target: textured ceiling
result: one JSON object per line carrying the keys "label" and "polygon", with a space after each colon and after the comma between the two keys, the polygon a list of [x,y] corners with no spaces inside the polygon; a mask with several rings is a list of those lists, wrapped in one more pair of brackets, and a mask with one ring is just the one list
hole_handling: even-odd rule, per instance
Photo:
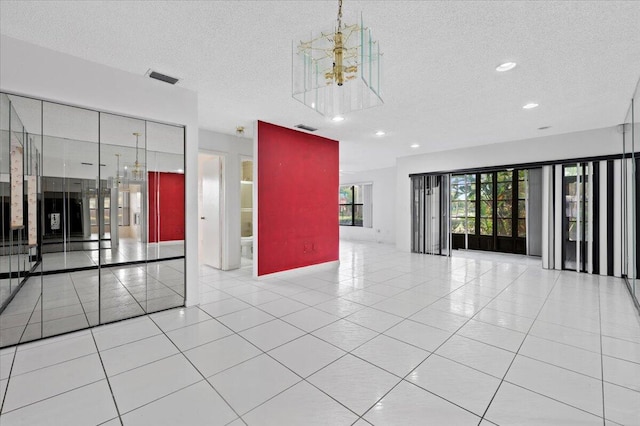
{"label": "textured ceiling", "polygon": [[[198,91],[201,127],[232,134],[238,124],[250,129],[257,118],[289,127],[301,123],[319,128],[318,134],[341,140],[341,168],[350,171],[392,166],[398,156],[599,128],[622,123],[640,73],[640,1],[517,1],[513,2],[413,1],[343,1],[346,11],[362,11],[366,23],[372,28],[384,53],[383,90],[385,106],[350,114],[344,122],[334,124],[291,98],[291,40],[303,34],[328,27],[336,17],[337,1],[106,1],[58,1],[0,2],[0,30],[3,34],[142,75],[150,68],[181,78],[180,85]],[[506,73],[495,72],[495,66],[506,61],[518,62],[516,69]],[[539,102],[540,108],[524,111],[521,106],[529,102]],[[380,128],[388,133],[382,138],[373,135]],[[421,145],[417,150],[408,147],[415,142]]]}

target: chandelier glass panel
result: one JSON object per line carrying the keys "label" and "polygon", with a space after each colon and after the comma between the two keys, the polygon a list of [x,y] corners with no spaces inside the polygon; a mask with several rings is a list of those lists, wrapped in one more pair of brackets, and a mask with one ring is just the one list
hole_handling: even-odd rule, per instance
{"label": "chandelier glass panel", "polygon": [[371,29],[365,26],[361,16],[351,24],[342,23],[342,1],[340,0],[337,20],[333,30],[312,32],[308,38],[293,42],[292,81],[292,93],[294,98],[325,116],[330,117],[382,105],[381,89],[381,55],[379,43],[373,39]]}

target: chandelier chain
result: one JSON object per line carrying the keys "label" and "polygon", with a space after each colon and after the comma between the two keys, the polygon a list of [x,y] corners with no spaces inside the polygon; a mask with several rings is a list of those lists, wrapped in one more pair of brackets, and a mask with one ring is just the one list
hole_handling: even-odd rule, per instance
{"label": "chandelier chain", "polygon": [[339,0],[338,19],[338,31],[340,31],[342,26],[342,0]]}

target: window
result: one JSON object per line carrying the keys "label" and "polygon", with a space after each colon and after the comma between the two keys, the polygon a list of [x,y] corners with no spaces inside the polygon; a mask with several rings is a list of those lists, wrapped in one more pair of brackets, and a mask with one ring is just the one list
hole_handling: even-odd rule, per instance
{"label": "window", "polygon": [[497,236],[511,237],[513,224],[512,220],[513,214],[512,208],[513,206],[513,171],[499,171],[497,174],[496,211],[497,215]]}
{"label": "window", "polygon": [[475,234],[476,181],[476,177],[473,173],[468,175],[453,175],[451,178],[451,228],[453,233],[462,234]]}
{"label": "window", "polygon": [[356,184],[340,185],[339,190],[339,224],[346,226],[355,226],[367,228],[372,228],[372,183],[364,183],[362,184]]}
{"label": "window", "polygon": [[517,236],[521,238],[526,238],[526,202],[527,194],[528,172],[527,170],[518,170],[518,210],[517,214],[518,220],[517,232]]}
{"label": "window", "polygon": [[363,226],[363,185],[342,185],[339,190],[339,224],[346,226]]}
{"label": "window", "polygon": [[485,236],[489,236],[493,235],[493,173],[484,173],[480,175],[480,235]]}

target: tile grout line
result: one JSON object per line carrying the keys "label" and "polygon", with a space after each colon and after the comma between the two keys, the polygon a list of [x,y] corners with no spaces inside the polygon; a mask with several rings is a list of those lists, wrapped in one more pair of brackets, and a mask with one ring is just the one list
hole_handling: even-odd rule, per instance
{"label": "tile grout line", "polygon": [[[77,286],[76,288],[75,282],[71,274],[69,274],[69,278],[72,284],[77,298],[82,309],[84,315],[87,322],[87,325],[90,326],[90,322],[84,305],[78,293]],[[98,309],[100,309],[100,302],[98,302]],[[41,321],[44,321],[44,318],[41,318]]]}
{"label": "tile grout line", "polygon": [[[371,409],[375,407],[377,403],[383,399],[398,386],[404,381],[408,383],[416,386],[447,402],[452,404],[468,412],[477,417],[480,417],[480,424],[484,418],[471,411],[451,401],[412,382],[405,380],[411,373],[413,371],[421,366],[425,362],[441,347],[447,342],[476,315],[485,307],[481,307],[474,315],[470,317],[455,331],[446,339],[432,351],[430,353],[424,360],[417,365],[389,390],[361,415],[356,422],[361,419],[367,421],[363,418]],[[489,303],[495,299],[508,288],[521,276],[525,273],[528,268],[528,266],[504,288],[493,297]],[[440,298],[442,299],[461,288],[467,285],[474,280],[469,280],[462,285]],[[495,269],[495,266],[490,269],[479,274],[476,278],[477,278]]]}
{"label": "tile grout line", "polygon": [[43,337],[44,331],[44,322],[42,317],[43,315],[43,307],[42,302],[43,292],[42,285],[41,287],[40,294],[34,305],[33,309],[27,321],[24,326],[24,329],[21,334],[16,345],[16,353],[17,351],[17,346],[21,343],[27,343],[22,341],[27,329],[39,303],[40,303],[40,310],[41,314],[40,323],[40,339],[44,338]]}
{"label": "tile grout line", "polygon": [[[17,374],[11,374],[11,377],[19,377],[21,376],[48,368],[56,366],[58,366],[67,362],[77,360],[94,354],[95,352],[90,353],[81,355],[51,364],[42,366],[34,369]],[[27,350],[37,349],[37,346],[36,348],[28,349]],[[82,336],[77,336],[80,337]]]}
{"label": "tile grout line", "polygon": [[[147,311],[146,307],[147,303],[147,281],[148,275],[145,270],[145,306],[144,308],[137,299],[131,292],[129,289],[109,267],[105,264],[104,269],[108,269],[108,271],[127,292],[146,315]],[[102,277],[101,272],[102,274],[102,268],[100,268],[99,279],[98,285],[101,286]],[[102,302],[99,297],[98,301],[99,307],[99,311],[101,311],[101,304]],[[119,269],[125,269],[124,267]]]}
{"label": "tile grout line", "polygon": [[525,336],[514,355],[497,388],[489,402],[481,418],[481,423],[483,419],[484,421],[486,415],[502,385],[505,381],[505,379],[509,371],[516,359],[520,350],[524,344],[532,328],[547,302],[550,296],[554,290],[562,274],[558,274],[555,279],[552,287],[548,293],[543,303],[540,307],[536,316]]}
{"label": "tile grout line", "polygon": [[[301,310],[303,310],[309,308],[307,307],[312,307],[315,309],[319,309],[315,306],[326,302],[320,302],[319,304],[311,305],[307,305],[306,303],[298,301],[299,300],[291,299],[290,297],[277,293],[274,292],[274,294],[277,294],[280,298],[284,298],[292,300],[303,304],[307,306]],[[230,298],[236,298],[234,299],[240,300],[249,305],[247,308],[252,307],[258,308],[260,311],[259,305],[254,305],[251,303],[232,295],[229,295]],[[249,329],[263,325],[276,319],[280,319],[286,323],[288,324],[290,324],[285,321],[281,319],[281,317],[274,316],[275,317],[272,319],[264,323],[259,324],[255,326],[247,328]],[[323,341],[325,340],[312,334],[314,332],[318,330],[314,330],[310,332],[306,332],[305,330],[301,330],[306,334],[304,334],[295,339],[293,340],[295,340],[304,336],[308,334],[310,334],[315,337]],[[334,296],[331,300],[349,300],[347,299],[343,299],[342,296],[337,296],[337,298],[334,294],[326,293],[322,292],[322,293]],[[242,338],[244,337],[240,335],[240,333],[246,331],[247,329],[236,332],[237,331],[231,330],[232,334],[237,334]],[[461,285],[461,286],[457,288],[451,292],[456,291],[465,286],[471,283],[468,282]],[[388,296],[380,295],[386,298],[382,301],[387,300],[394,299],[394,296]],[[379,309],[372,307],[374,306],[366,305],[360,305],[364,308],[362,309],[369,307],[373,309],[373,310],[377,310]],[[402,322],[407,319],[411,319],[409,317],[399,316],[400,320],[401,318],[400,322]],[[310,288],[304,287],[307,289],[303,292],[310,291],[319,291],[314,288]],[[376,335],[369,340],[369,341],[376,338],[377,337],[381,334],[383,334],[377,331],[376,330]],[[351,354],[355,357],[357,357],[357,355],[355,355],[351,352],[355,351],[355,349],[350,350],[352,351],[345,351],[349,354]],[[259,348],[258,348],[262,353],[267,355],[270,356],[269,354],[263,351]],[[340,317],[338,314],[337,316],[339,317],[338,320],[334,321],[335,322],[339,320],[340,319],[345,319],[345,317]],[[329,323],[331,324],[324,325],[321,327],[318,328],[320,329],[334,323]],[[601,363],[604,358],[604,356],[601,352]],[[481,310],[486,308],[486,305],[482,307],[478,312],[479,314],[480,310]],[[602,333],[600,336],[601,346],[602,344]],[[224,292],[225,291],[216,288],[215,290]],[[371,364],[378,368],[382,368],[372,363]],[[488,324],[500,327],[500,326],[494,324],[488,323]],[[551,293],[550,291],[548,295],[547,294],[547,299],[548,299]],[[353,303],[359,304],[361,303],[357,302],[349,301]],[[396,340],[400,340],[398,339],[396,339],[390,336],[386,336]],[[211,318],[216,319],[220,324],[220,322],[217,318],[213,317]],[[600,329],[602,329],[602,324],[600,321]],[[375,285],[384,284],[382,283],[375,283]],[[281,345],[281,346],[286,344],[291,342],[286,342]],[[311,374],[310,373],[309,377],[316,373],[315,372]],[[293,327],[298,328],[298,327],[292,324],[291,324]],[[358,290],[353,290],[355,291],[362,290],[364,289],[356,289]],[[441,299],[447,296],[441,296],[440,299]],[[366,344],[366,342],[359,345],[361,346],[365,344]],[[240,364],[236,364],[235,366],[229,367],[232,368],[236,366]],[[334,346],[331,342],[326,342]],[[14,360],[15,358],[16,354],[14,352]],[[320,389],[319,390],[324,393],[326,393]],[[328,396],[332,399],[333,399],[329,394]],[[287,366],[283,364],[286,369],[287,367]],[[520,385],[514,384],[515,386],[519,386]],[[426,307],[425,307],[420,310],[425,309],[426,309]],[[395,323],[394,325],[390,327],[390,328],[396,325]],[[427,325],[431,326],[429,324],[425,324],[423,325]],[[544,303],[542,307],[541,305],[541,310],[544,305]],[[305,381],[307,380],[303,378],[304,382]],[[333,283],[329,282],[329,285]],[[398,294],[402,294],[404,292],[402,292]],[[331,312],[327,312],[327,313],[331,314]],[[210,316],[212,315],[210,314],[206,313]],[[469,320],[474,318],[473,317],[469,319]],[[274,348],[273,348],[269,350],[276,349]],[[245,362],[249,361],[250,360],[246,360]],[[417,285],[413,287],[415,287],[419,285],[420,284]],[[482,343],[486,344],[487,343],[482,342]],[[363,360],[366,362],[369,362],[365,360]],[[487,421],[488,422],[489,421],[485,419],[485,421]],[[404,289],[407,290],[411,290],[409,289]],[[243,296],[247,296],[245,295],[240,295]],[[189,324],[192,325],[196,325],[194,324]],[[531,330],[531,327],[528,329]],[[390,315],[394,315],[396,314],[392,314]],[[402,343],[406,343],[408,342],[404,342]],[[553,365],[555,364],[551,364],[549,365]],[[278,362],[280,361],[275,360]],[[502,379],[505,381],[507,380]],[[509,383],[511,382],[506,381]],[[295,383],[294,385],[291,386],[295,386]],[[361,326],[358,324],[357,324],[357,325]],[[162,330],[163,332],[165,331],[163,330]],[[246,337],[245,340],[247,340]],[[343,349],[341,348],[340,348],[341,350]],[[318,389],[317,386],[316,389]],[[533,391],[532,391],[532,392],[536,393]],[[271,399],[270,397],[269,401]],[[503,289],[504,290],[507,288]],[[77,293],[77,288],[76,291]],[[377,293],[372,293],[375,294]],[[240,311],[235,311],[238,312]],[[271,315],[273,316],[272,314],[269,315]],[[434,327],[437,328],[439,327]],[[144,339],[139,339],[142,340]],[[560,366],[555,366],[558,367]],[[559,367],[562,368],[564,367]],[[571,371],[573,370],[568,370]]]}
{"label": "tile grout line", "polygon": [[57,394],[46,397],[36,401],[34,401],[19,407],[6,412],[2,413],[2,415],[21,410],[27,407],[37,404],[68,393],[100,382],[106,379],[100,379],[78,386],[74,388],[63,391]]}
{"label": "tile grout line", "polygon": [[[246,424],[238,413],[220,393],[207,379],[207,378],[194,364],[184,353],[173,341],[157,323],[149,316],[149,318],[154,324],[162,333],[163,336],[173,344],[178,351],[181,356],[194,368],[203,379],[216,393],[242,422]],[[156,399],[145,404],[143,406],[156,401],[178,391],[178,390],[173,392]],[[137,407],[129,412],[134,411],[141,407]],[[188,385],[191,386],[195,384],[195,383]],[[250,358],[252,359],[256,357]]]}
{"label": "tile grout line", "polygon": [[[504,382],[538,395],[545,398],[556,402],[563,405],[582,412],[599,419],[600,416],[584,409],[570,404],[540,392],[526,387],[520,384],[512,382],[508,380],[504,380]],[[488,421],[490,420],[484,419]]]}
{"label": "tile grout line", "polygon": [[105,377],[109,390],[111,394],[112,398],[121,426],[123,426],[122,418],[121,417],[120,412],[111,384],[103,362],[101,353],[93,334],[93,330],[91,330],[91,336],[95,346],[97,354],[99,358]]}
{"label": "tile grout line", "polygon": [[3,412],[4,405],[9,389],[9,387],[12,375],[11,374],[13,370],[14,365],[17,354],[17,345],[14,350],[10,368],[9,370],[9,374],[7,377],[7,381],[2,401],[0,401],[0,414],[4,413]]}
{"label": "tile grout line", "polygon": [[600,286],[598,283],[598,314],[600,345],[601,376],[601,382],[602,404],[602,416],[603,426],[606,426],[606,417],[605,388],[604,360],[602,337],[602,310],[601,303]]}
{"label": "tile grout line", "polygon": [[[307,380],[307,378],[341,359],[349,354],[348,352],[344,351],[345,353],[330,363],[314,371],[305,378],[293,370],[288,366],[272,356],[271,354],[263,350],[240,334],[232,330],[236,335],[258,349],[261,353],[253,357],[212,375],[213,376],[221,373],[263,355],[267,356],[274,361],[281,365],[288,370],[301,379],[295,383],[275,394],[243,414],[243,416],[253,411],[300,383],[305,382],[319,391],[358,417],[358,414],[326,392]],[[305,333],[290,341],[269,350],[271,351],[279,347],[292,342],[308,335],[323,340],[313,335],[305,330],[299,329]],[[246,424],[242,416],[238,417]],[[323,327],[320,327],[312,331],[315,331]],[[325,343],[335,346],[328,342]],[[209,383],[212,387],[214,386],[210,383]]]}
{"label": "tile grout line", "polygon": [[[384,332],[402,322],[405,320],[410,320],[414,322],[432,327],[448,332],[450,332],[451,331],[441,329],[437,327],[432,326],[428,324],[423,324],[418,321],[412,320],[410,317],[415,314],[413,314],[408,317],[404,317],[389,313],[390,315],[399,316],[397,317],[402,319],[399,323],[394,324],[382,332],[375,330],[369,328],[355,323],[354,324],[364,327],[377,333],[376,336],[373,337],[350,351],[344,351],[359,359],[385,371],[397,377],[399,377],[398,376],[381,367],[366,360],[353,353],[356,349],[372,340],[381,335],[383,335],[387,337],[409,345],[421,350],[425,350],[424,349],[403,341],[392,336],[387,336]],[[442,296],[438,299],[431,303],[434,303],[441,299],[443,299],[450,295],[452,293],[469,284],[475,280],[471,280],[454,289],[450,292],[449,293]],[[341,350],[345,350],[330,342],[326,341],[320,337],[314,335],[313,332],[325,327],[334,323],[331,323],[327,325],[319,328],[310,332],[306,332],[306,334],[310,334],[314,337],[318,338],[323,341],[336,347]],[[549,365],[579,374],[583,375],[587,377],[592,377],[575,371],[550,363],[544,361],[538,360],[534,358],[528,357],[529,358],[545,363]],[[513,282],[517,281],[518,277],[517,277],[513,279],[511,283],[510,283],[497,293],[496,294],[491,300],[492,300],[499,296],[499,294],[506,290]],[[593,413],[588,412],[581,409],[577,407],[574,407],[561,401],[559,401],[545,395],[539,394],[541,395],[554,400],[565,405],[569,405],[573,408],[583,411],[588,414],[593,415]],[[510,329],[505,327],[501,327],[498,325],[489,323],[482,321],[484,323],[495,326],[496,327],[502,328],[519,333],[525,334],[525,338],[526,337],[526,333],[522,333],[521,331],[515,330]],[[309,375],[309,377],[316,373],[322,369],[332,364],[345,356],[347,354],[345,354],[332,362],[326,366],[323,367],[313,373]],[[276,348],[292,342],[300,338],[304,337],[304,335],[302,335],[288,342],[283,343],[283,344],[276,347],[270,349],[270,351]],[[468,368],[470,368],[480,372],[484,374],[488,374],[486,372],[467,366],[454,360],[450,361],[455,362]],[[498,348],[504,350],[503,348],[500,348],[485,342],[479,341],[475,339],[471,339],[490,346]],[[487,304],[478,310],[474,316],[478,314],[481,310],[485,309],[488,304],[492,302],[490,300]],[[360,305],[365,308],[368,307],[379,311],[381,311],[380,310],[373,307],[374,306]],[[422,388],[421,388],[428,392],[433,394],[443,399],[444,399],[444,398],[426,389]],[[545,301],[550,296],[553,289],[553,286],[552,289],[548,292],[546,298],[545,296]],[[383,296],[387,299],[384,300],[392,299],[395,297],[393,296]],[[464,326],[469,320],[473,319],[473,317],[470,317],[460,328]],[[557,281],[559,279],[560,275],[558,275],[555,279],[554,281]],[[266,323],[263,323],[249,328],[253,328],[264,324]],[[339,296],[338,299],[349,301],[348,299],[343,299]],[[512,315],[519,316],[508,312],[504,312],[511,315]],[[531,329],[531,327],[535,321],[535,319],[534,318],[530,327]],[[509,351],[506,352],[510,352],[515,355],[514,356],[515,358],[516,353]],[[361,303],[350,301],[352,303],[360,304]],[[519,275],[520,276],[526,272],[526,270]],[[457,404],[452,403],[452,402],[445,399],[448,402],[457,405]],[[522,386],[515,384],[513,384],[519,387],[523,387]],[[419,311],[426,309],[429,305]],[[543,302],[540,309],[542,309],[542,308],[544,304]],[[237,297],[235,296],[230,296],[232,297],[237,299]],[[281,296],[284,298],[289,298],[286,296]],[[346,317],[341,317],[341,319],[346,319]],[[462,316],[458,315],[462,318],[467,318]],[[281,319],[280,317],[276,317],[276,319]],[[522,317],[528,319],[532,319],[527,317]],[[251,306],[255,307],[259,306],[253,305]],[[429,356],[435,352],[434,350]],[[441,355],[435,354],[437,355],[441,357],[443,356]],[[540,394],[537,392],[533,391],[532,392]],[[325,392],[320,389],[318,390],[320,390],[324,393]],[[491,271],[489,270],[490,271],[485,271],[485,273]],[[315,305],[313,306],[308,306],[310,307],[314,307]],[[384,311],[380,312],[388,313]],[[272,320],[270,321],[266,321],[269,322],[274,321]],[[448,359],[450,358],[444,357],[442,357]],[[493,376],[489,374],[490,376],[494,377],[496,376]],[[419,387],[421,386],[417,385],[415,386]],[[532,391],[526,388],[524,388],[524,389],[525,389]],[[321,303],[319,304],[323,303],[325,302],[319,302]],[[579,348],[577,349],[581,349],[583,348]],[[284,315],[285,316],[289,314]],[[555,287],[555,282],[554,285]],[[409,290],[411,289],[406,289]],[[307,308],[302,308],[305,309]],[[235,311],[238,312],[240,311]],[[301,330],[304,331],[306,330]],[[455,331],[454,334],[456,333]],[[271,354],[266,354],[269,355]]]}

